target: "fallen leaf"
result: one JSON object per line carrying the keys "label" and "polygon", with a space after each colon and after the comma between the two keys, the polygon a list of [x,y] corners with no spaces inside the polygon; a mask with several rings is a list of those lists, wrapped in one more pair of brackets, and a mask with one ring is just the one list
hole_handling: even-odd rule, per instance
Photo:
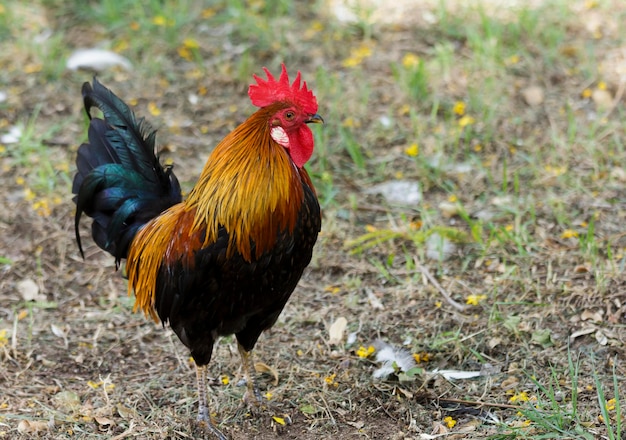
{"label": "fallen leaf", "polygon": [[32,434],[42,432],[40,431],[48,430],[49,426],[49,422],[43,421],[38,421],[22,420],[18,425],[17,430],[22,434]]}
{"label": "fallen leaf", "polygon": [[31,279],[25,279],[19,282],[18,282],[16,286],[18,291],[22,297],[26,301],[41,301],[46,299],[45,295],[40,295],[39,288],[37,283]]}
{"label": "fallen leaf", "polygon": [[590,268],[585,265],[577,265],[576,267],[575,265],[574,272],[577,273],[588,273],[590,272]]}
{"label": "fallen leaf", "polygon": [[354,427],[355,428],[360,430],[361,429],[365,426],[365,422],[361,420],[359,421],[354,422],[348,421],[346,421],[347,424]]}
{"label": "fallen leaf", "polygon": [[54,395],[54,400],[57,404],[56,406],[64,410],[68,409],[73,412],[79,410],[81,405],[80,399],[77,393],[67,390],[59,392]]}
{"label": "fallen leaf", "polygon": [[399,180],[395,180],[382,183],[369,188],[366,192],[370,194],[381,194],[388,202],[392,202],[410,205],[414,205],[420,203],[422,199],[422,195],[419,184],[418,182]]}
{"label": "fallen leaf", "polygon": [[329,339],[328,341],[329,345],[336,345],[342,343],[346,327],[348,322],[345,317],[338,317],[335,321],[329,328]]}
{"label": "fallen leaf", "polygon": [[369,302],[373,309],[378,310],[384,310],[384,306],[383,305],[379,298],[375,295],[371,289],[366,289],[367,291],[367,297]]}
{"label": "fallen leaf", "polygon": [[272,383],[274,386],[278,385],[279,379],[278,371],[274,368],[269,366],[266,364],[261,362],[257,362],[254,366],[255,366],[255,371],[258,373],[266,373],[272,376],[273,376],[274,379]]}
{"label": "fallen leaf", "polygon": [[595,89],[592,94],[592,99],[598,108],[598,109],[603,110],[610,108],[613,103],[613,99],[610,93],[606,90],[599,89]]}
{"label": "fallen leaf", "polygon": [[575,339],[581,336],[587,335],[595,332],[597,328],[593,327],[589,327],[577,331],[572,333],[570,336],[570,342],[571,342]]}
{"label": "fallen leaf", "polygon": [[450,257],[456,250],[456,246],[447,238],[442,236],[437,233],[433,233],[426,241],[426,257],[432,260],[439,261],[443,261]]}
{"label": "fallen leaf", "polygon": [[94,419],[100,426],[114,426],[115,424],[116,423],[112,420],[106,417],[100,416],[95,416]]}
{"label": "fallen leaf", "polygon": [[322,410],[315,407],[312,405],[308,404],[300,407],[300,410],[303,414],[312,415],[316,414],[322,411]]}
{"label": "fallen leaf", "polygon": [[532,332],[531,337],[531,342],[540,345],[544,348],[549,347],[553,345],[551,338],[551,329],[539,329]]}
{"label": "fallen leaf", "polygon": [[544,100],[544,90],[539,86],[529,86],[521,91],[523,98],[526,103],[532,107],[540,105]]}
{"label": "fallen leaf", "polygon": [[604,346],[608,344],[608,340],[607,336],[603,333],[603,331],[599,329],[595,334],[595,338],[596,340],[599,344]]}
{"label": "fallen leaf", "polygon": [[435,375],[439,375],[443,377],[447,380],[460,380],[469,379],[482,376],[482,373],[479,371],[472,371],[450,370],[438,370],[436,369],[429,373]]}
{"label": "fallen leaf", "polygon": [[491,350],[502,343],[502,339],[497,337],[493,337],[488,340],[487,345]]}
{"label": "fallen leaf", "polygon": [[461,209],[459,204],[455,203],[447,202],[441,202],[438,206],[439,210],[440,210],[442,215],[446,218],[450,218],[460,213]]}
{"label": "fallen leaf", "polygon": [[586,321],[590,321],[598,323],[603,321],[603,319],[601,311],[598,311],[586,310],[582,312],[580,316],[581,320]]}
{"label": "fallen leaf", "polygon": [[138,415],[136,411],[132,408],[130,408],[122,404],[118,404],[116,407],[118,414],[123,418],[127,420],[132,420],[138,418]]}
{"label": "fallen leaf", "polygon": [[519,382],[518,378],[514,376],[509,376],[509,377],[503,380],[500,386],[504,391],[514,389],[518,386]]}

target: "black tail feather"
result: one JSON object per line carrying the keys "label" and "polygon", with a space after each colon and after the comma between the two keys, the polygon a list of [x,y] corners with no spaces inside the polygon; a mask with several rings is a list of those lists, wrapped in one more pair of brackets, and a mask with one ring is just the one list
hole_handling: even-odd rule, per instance
{"label": "black tail feather", "polygon": [[[93,219],[92,236],[97,245],[112,254],[118,262],[126,256],[133,238],[139,228],[171,206],[182,201],[180,186],[176,177],[169,168],[162,167],[155,153],[156,132],[148,129],[143,119],[137,120],[129,107],[114,94],[94,78],[93,85],[85,83],[82,89],[85,109],[91,121],[88,130],[88,141],[79,147],[76,162],[77,169],[72,188],[76,205],[75,232],[80,253],[84,256],[79,230],[80,219],[83,213]],[[104,120],[92,117],[90,111],[93,106],[102,110]]]}

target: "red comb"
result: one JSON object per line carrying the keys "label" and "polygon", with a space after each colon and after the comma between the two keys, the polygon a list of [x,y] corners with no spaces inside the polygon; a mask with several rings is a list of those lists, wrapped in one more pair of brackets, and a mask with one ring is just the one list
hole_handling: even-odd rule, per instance
{"label": "red comb", "polygon": [[262,68],[267,76],[267,81],[256,75],[252,75],[258,84],[250,84],[248,93],[253,105],[260,107],[264,107],[279,102],[287,102],[295,104],[299,106],[307,113],[313,114],[317,112],[318,107],[316,98],[310,90],[308,90],[306,82],[303,82],[301,88],[301,75],[299,70],[293,83],[294,84],[290,84],[285,64],[281,64],[282,70],[278,82],[266,67]]}

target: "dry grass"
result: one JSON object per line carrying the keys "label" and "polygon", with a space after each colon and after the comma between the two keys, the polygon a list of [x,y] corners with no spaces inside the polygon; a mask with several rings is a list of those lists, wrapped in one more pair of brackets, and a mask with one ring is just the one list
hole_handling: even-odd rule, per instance
{"label": "dry grass", "polygon": [[[239,362],[233,339],[221,339],[211,364],[211,405],[222,430],[234,438],[360,438],[421,439],[444,433],[447,438],[622,438],[624,391],[613,386],[624,381],[626,225],[626,159],[623,94],[625,30],[620,28],[626,12],[619,2],[551,2],[499,17],[479,8],[433,9],[427,21],[416,24],[338,23],[326,17],[321,3],[312,11],[290,1],[215,2],[208,6],[194,2],[157,2],[144,7],[105,1],[90,8],[55,0],[36,2],[27,7],[11,0],[0,12],[0,91],[8,95],[0,105],[0,136],[14,126],[22,127],[22,140],[0,146],[0,350],[0,438],[194,438],[195,389],[193,369],[186,351],[172,333],[134,314],[121,273],[115,273],[111,258],[89,244],[82,262],[74,243],[70,184],[76,147],[85,136],[79,89],[92,73],[64,71],[64,61],[74,48],[105,45],[134,61],[134,71],[108,70],[98,77],[158,127],[165,159],[173,159],[185,189],[191,188],[212,145],[252,111],[244,92],[253,72],[283,61],[300,70],[318,96],[326,125],[316,132],[317,149],[310,168],[324,206],[324,223],[314,259],[276,326],[258,342],[255,359],[269,367],[259,378],[270,408],[254,418],[241,402]],[[367,348],[379,340],[417,356],[417,369],[374,380],[377,352]],[[376,184],[400,179],[419,183],[423,200],[410,206],[394,204],[372,191]],[[436,369],[481,372],[478,378],[452,380],[433,373]],[[329,343],[329,329],[342,316],[348,324],[339,343]],[[439,259],[432,237],[447,237],[454,250]],[[452,299],[448,301],[420,268],[424,268]]]}

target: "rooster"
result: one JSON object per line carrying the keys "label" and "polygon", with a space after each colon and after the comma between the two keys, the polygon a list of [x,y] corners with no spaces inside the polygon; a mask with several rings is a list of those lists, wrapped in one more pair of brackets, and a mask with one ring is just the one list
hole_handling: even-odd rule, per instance
{"label": "rooster", "polygon": [[[261,333],[274,325],[310,260],[321,224],[321,213],[315,190],[304,166],[314,151],[314,138],[308,123],[322,123],[316,98],[298,72],[292,84],[283,64],[280,77],[276,79],[265,67],[266,79],[256,76],[248,91],[252,104],[260,108],[220,142],[211,153],[196,184],[185,200],[171,167],[162,167],[155,152],[155,134],[114,94],[95,79],[82,87],[85,110],[89,118],[88,141],[79,147],[76,160],[77,170],[73,183],[76,239],[80,253],[84,256],[79,229],[82,213],[92,218],[92,237],[96,244],[115,258],[117,268],[125,258],[129,294],[135,294],[134,311],[141,310],[146,316],[171,327],[180,340],[190,351],[196,367],[198,402],[198,422],[220,439],[226,438],[210,421],[206,390],[206,376],[215,341],[220,335],[236,335],[247,387],[243,400],[257,407],[262,400],[255,382],[252,351]],[[100,109],[104,119],[91,117],[92,106]]]}

